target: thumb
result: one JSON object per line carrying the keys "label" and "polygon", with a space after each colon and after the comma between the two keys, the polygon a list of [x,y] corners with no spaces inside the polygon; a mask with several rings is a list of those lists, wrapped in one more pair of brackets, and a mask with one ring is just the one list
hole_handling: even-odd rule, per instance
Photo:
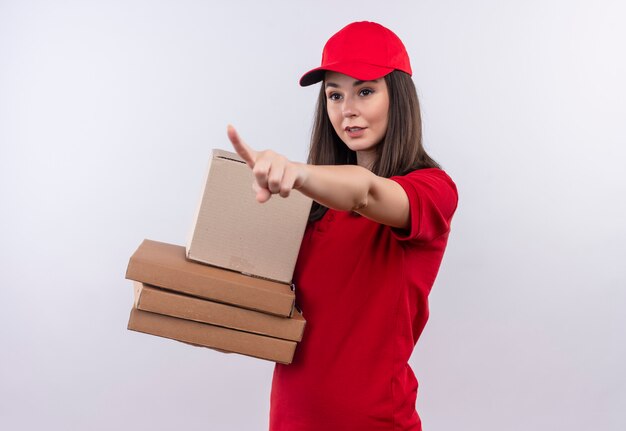
{"label": "thumb", "polygon": [[237,154],[247,163],[250,168],[254,168],[257,153],[245,143],[239,136],[236,130],[232,125],[227,125],[227,134],[230,141]]}

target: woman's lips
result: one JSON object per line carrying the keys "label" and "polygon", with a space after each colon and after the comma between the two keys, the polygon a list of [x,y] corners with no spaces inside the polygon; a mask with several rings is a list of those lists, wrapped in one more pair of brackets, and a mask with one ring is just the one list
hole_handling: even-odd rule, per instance
{"label": "woman's lips", "polygon": [[357,127],[347,127],[344,129],[347,135],[351,138],[357,138],[363,135],[366,129],[367,128]]}

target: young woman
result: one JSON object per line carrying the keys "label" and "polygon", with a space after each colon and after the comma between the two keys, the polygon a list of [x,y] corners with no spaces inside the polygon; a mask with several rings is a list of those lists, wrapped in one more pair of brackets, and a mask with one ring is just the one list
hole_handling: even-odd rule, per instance
{"label": "young woman", "polygon": [[300,81],[302,87],[322,81],[307,164],[293,162],[272,151],[255,151],[245,144],[231,125],[227,132],[233,146],[254,172],[257,201],[264,202],[276,194],[286,198],[294,189],[312,198],[314,202],[294,273],[297,302],[308,323],[291,365],[277,364],[274,371],[270,404],[270,431],[422,430],[415,406],[418,385],[408,361],[428,318],[428,296],[442,260],[458,198],[455,183],[425,151],[422,145],[420,112],[408,56],[400,39],[387,28],[373,22],[355,22],[340,30],[325,44],[321,66],[305,74]]}

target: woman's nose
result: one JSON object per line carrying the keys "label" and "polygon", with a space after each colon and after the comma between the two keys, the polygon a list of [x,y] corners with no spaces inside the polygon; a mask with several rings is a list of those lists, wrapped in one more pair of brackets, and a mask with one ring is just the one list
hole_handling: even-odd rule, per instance
{"label": "woman's nose", "polygon": [[347,117],[352,117],[358,115],[358,112],[351,99],[346,98],[344,101],[342,108],[342,113],[344,117],[349,118]]}

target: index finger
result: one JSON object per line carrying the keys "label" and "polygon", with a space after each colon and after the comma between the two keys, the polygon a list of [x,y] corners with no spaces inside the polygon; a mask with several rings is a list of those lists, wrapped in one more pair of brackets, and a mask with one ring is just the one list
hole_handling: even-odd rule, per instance
{"label": "index finger", "polygon": [[239,136],[236,130],[232,125],[228,125],[227,130],[227,134],[230,140],[232,145],[239,156],[241,156],[251,169],[255,166],[256,152],[247,145],[243,141]]}

